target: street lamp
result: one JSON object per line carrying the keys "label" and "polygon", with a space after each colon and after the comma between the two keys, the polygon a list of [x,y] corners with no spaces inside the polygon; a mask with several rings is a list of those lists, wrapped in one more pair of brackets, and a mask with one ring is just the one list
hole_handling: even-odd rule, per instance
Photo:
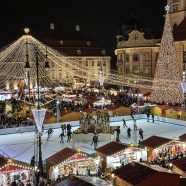
{"label": "street lamp", "polygon": [[57,123],[61,122],[60,121],[60,100],[57,100],[56,102],[56,106],[57,112],[56,113],[57,119]]}
{"label": "street lamp", "polygon": [[[37,107],[36,109],[32,109],[32,111],[37,128],[37,134],[38,144],[37,142],[38,148],[38,152],[37,152],[39,156],[39,163],[36,158],[36,162],[38,163],[38,169],[39,169],[37,181],[37,186],[39,182],[39,177],[42,177],[43,175],[43,168],[42,155],[41,142],[41,138],[43,131],[43,123],[46,111],[46,109],[41,108],[40,105],[40,98],[39,81],[39,59],[38,46],[31,43],[26,42],[26,61],[25,68],[27,69],[27,73],[29,73],[30,66],[29,63],[28,46],[28,44],[32,44],[34,47],[35,52],[36,56],[36,64],[35,62],[36,68],[36,73],[37,91]],[[46,50],[46,55],[45,68],[49,68],[49,64],[47,60],[47,47]],[[30,75],[28,76],[29,80],[28,82],[29,90],[29,100],[30,98]]]}

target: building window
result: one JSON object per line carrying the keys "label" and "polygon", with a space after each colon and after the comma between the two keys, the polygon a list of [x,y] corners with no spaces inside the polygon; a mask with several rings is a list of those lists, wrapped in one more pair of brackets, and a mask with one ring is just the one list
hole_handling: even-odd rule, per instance
{"label": "building window", "polygon": [[126,55],[125,59],[127,63],[128,61],[129,63],[129,55]]}
{"label": "building window", "polygon": [[60,45],[63,45],[64,43],[62,39],[60,42]]}
{"label": "building window", "polygon": [[106,50],[104,49],[102,50],[101,51],[102,55],[106,55]]}
{"label": "building window", "polygon": [[106,66],[106,61],[103,61],[103,66]]}
{"label": "building window", "polygon": [[59,79],[62,79],[62,72],[60,70],[59,75]]}
{"label": "building window", "polygon": [[174,12],[178,12],[178,4],[173,4],[173,9],[172,7],[173,11]]}
{"label": "building window", "polygon": [[90,41],[87,41],[86,45],[87,43],[87,46],[90,46]]}
{"label": "building window", "polygon": [[92,61],[92,66],[94,66],[94,61]]}
{"label": "building window", "polygon": [[139,55],[135,54],[133,54],[133,60],[134,62],[138,62],[139,60]]}
{"label": "building window", "polygon": [[139,74],[139,66],[135,66],[137,65],[133,66],[133,73],[135,74]]}
{"label": "building window", "polygon": [[128,74],[130,72],[129,67],[129,65],[128,65],[126,66],[125,67],[125,73]]}
{"label": "building window", "polygon": [[88,61],[86,61],[86,66],[88,66]]}
{"label": "building window", "polygon": [[100,61],[98,61],[98,66],[100,66]]}
{"label": "building window", "polygon": [[146,53],[145,56],[145,61],[148,62],[152,59],[151,58],[150,53]]}
{"label": "building window", "polygon": [[144,74],[150,74],[151,72],[151,68],[152,67],[148,66],[144,68]]}
{"label": "building window", "polygon": [[78,56],[79,55],[81,55],[81,50],[79,48],[77,51]]}

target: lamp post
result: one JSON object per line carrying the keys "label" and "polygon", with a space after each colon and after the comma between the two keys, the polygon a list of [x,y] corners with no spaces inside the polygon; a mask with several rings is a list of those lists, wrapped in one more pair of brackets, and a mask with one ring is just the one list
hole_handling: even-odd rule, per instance
{"label": "lamp post", "polygon": [[[26,62],[25,67],[27,70],[28,73],[30,68],[29,61],[28,48],[28,44],[32,44],[34,46],[36,63],[35,62],[36,68],[36,73],[37,91],[37,109],[32,109],[32,111],[37,128],[37,138],[38,152],[39,160],[36,159],[36,163],[38,164],[38,169],[39,171],[37,175],[37,186],[39,183],[39,177],[42,177],[43,175],[43,167],[42,156],[41,139],[42,134],[43,130],[43,123],[46,111],[46,109],[42,109],[40,106],[40,98],[39,81],[39,59],[38,46],[33,43],[28,43],[28,40],[26,43],[26,52],[27,50],[26,57],[27,61]],[[46,55],[45,68],[49,68],[49,64],[47,60],[47,49],[46,51]],[[30,73],[29,75],[29,82],[30,80]],[[29,90],[30,88],[30,83],[29,85]]]}

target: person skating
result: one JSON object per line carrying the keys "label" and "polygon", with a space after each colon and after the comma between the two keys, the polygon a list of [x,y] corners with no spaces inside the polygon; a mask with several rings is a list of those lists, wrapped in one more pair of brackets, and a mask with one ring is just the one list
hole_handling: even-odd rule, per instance
{"label": "person skating", "polygon": [[138,130],[137,129],[137,126],[135,118],[133,121],[134,131]]}
{"label": "person skating", "polygon": [[93,136],[92,143],[91,145],[95,144],[94,145],[94,150],[96,150],[98,142],[99,142],[98,137],[96,134]]}
{"label": "person skating", "polygon": [[68,126],[66,128],[67,130],[67,134],[70,129],[71,131],[71,127],[70,123],[66,125]]}
{"label": "person skating", "polygon": [[68,139],[67,137],[67,141],[68,143],[71,139],[71,134],[72,134],[71,130],[67,130],[67,135]]}
{"label": "person skating", "polygon": [[127,130],[128,137],[130,138],[131,136],[131,131],[130,126]]}
{"label": "person skating", "polygon": [[121,141],[119,139],[120,131],[120,127],[118,126],[116,130],[116,142],[117,142]]}
{"label": "person skating", "polygon": [[45,132],[48,134],[47,141],[49,140],[50,136],[52,136],[53,130],[52,128],[49,128],[48,131]]}
{"label": "person skating", "polygon": [[139,132],[140,137],[143,141],[143,131],[140,127]]}
{"label": "person skating", "polygon": [[150,113],[148,112],[146,113],[147,117],[147,122],[149,122]]}
{"label": "person skating", "polygon": [[154,114],[152,112],[152,121],[154,124]]}
{"label": "person skating", "polygon": [[63,138],[65,137],[64,132],[63,130],[59,136],[60,138],[60,143],[64,143]]}
{"label": "person skating", "polygon": [[126,128],[124,127],[128,128],[127,127],[125,119],[123,117],[123,128]]}

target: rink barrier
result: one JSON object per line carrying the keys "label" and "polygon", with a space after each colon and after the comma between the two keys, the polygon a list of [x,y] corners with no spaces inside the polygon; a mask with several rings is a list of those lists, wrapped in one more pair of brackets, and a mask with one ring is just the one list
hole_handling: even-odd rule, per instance
{"label": "rink barrier", "polygon": [[[0,129],[0,135],[14,134],[17,133],[31,132],[35,131],[35,125],[33,126],[28,126],[20,128],[19,127],[13,128]],[[155,116],[155,121],[157,121],[167,123],[174,125],[185,126],[186,128],[186,122],[182,120],[178,120],[170,118],[161,117],[159,116]],[[48,130],[49,128],[56,129],[61,128],[61,124],[66,124],[70,123],[72,127],[78,127],[79,125],[79,119],[78,121],[62,122],[60,123],[44,124],[44,130]],[[112,123],[122,122],[122,121],[124,117],[125,121],[131,121],[132,119],[130,115],[126,115],[128,116],[122,116],[110,117],[109,119],[112,126]],[[134,117],[136,120],[147,119],[146,115],[144,114],[140,114],[138,115],[134,115]],[[152,118],[151,117],[149,118],[150,122],[152,122]]]}

